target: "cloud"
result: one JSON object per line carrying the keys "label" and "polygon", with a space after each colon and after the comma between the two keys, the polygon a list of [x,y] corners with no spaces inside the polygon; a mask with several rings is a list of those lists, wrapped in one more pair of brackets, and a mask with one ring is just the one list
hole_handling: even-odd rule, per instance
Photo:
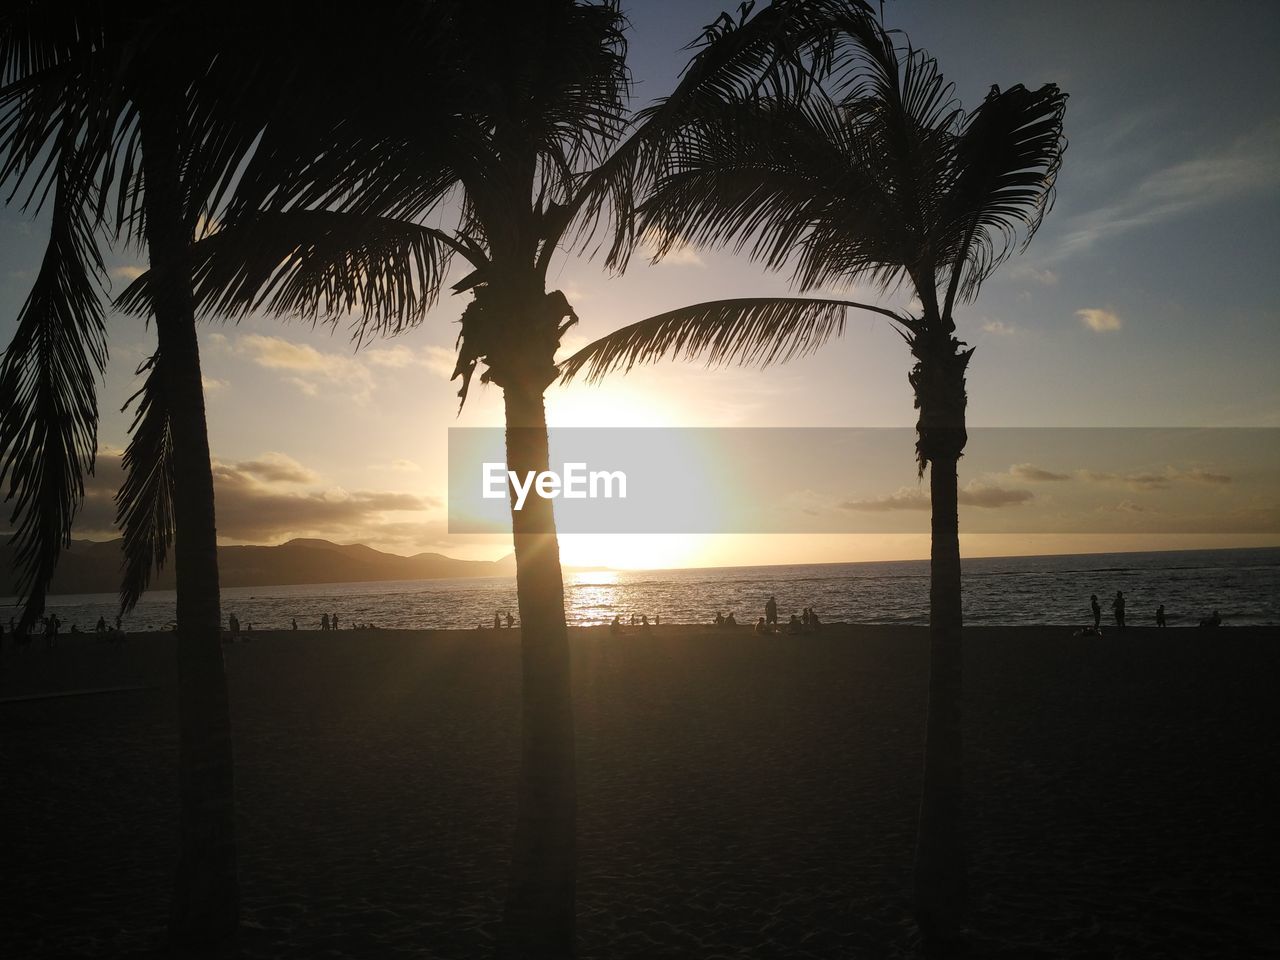
{"label": "cloud", "polygon": [[[690,266],[702,267],[706,265],[695,248],[679,237],[658,262],[669,265]],[[651,259],[657,256],[661,241],[661,236],[652,228],[642,239],[641,243],[644,250]]]}
{"label": "cloud", "polygon": [[284,379],[309,396],[319,396],[322,384],[345,387],[349,392],[352,399],[358,402],[367,402],[376,382],[369,370],[359,359],[341,354],[320,351],[309,345],[297,343],[280,337],[248,334],[238,337],[235,347],[236,353],[247,356],[256,365],[267,369],[290,372]]}
{"label": "cloud", "polygon": [[1280,122],[1269,120],[1250,133],[1226,145],[1157,170],[1140,180],[1116,201],[1073,218],[1070,228],[1055,257],[1060,258],[1088,249],[1098,242],[1135,229],[1162,222],[1204,207],[1271,188],[1280,181]]}
{"label": "cloud", "polygon": [[267,483],[315,483],[319,478],[316,473],[286,454],[278,452],[267,452],[255,460],[237,462],[229,467],[237,472]]}
{"label": "cloud", "polygon": [[[441,509],[441,498],[386,490],[346,490],[340,487],[319,489],[320,476],[284,453],[270,452],[248,461],[226,462],[217,461],[213,464],[217,526],[220,539],[252,543],[271,543],[302,536],[314,536],[345,541],[382,542],[397,538],[383,535],[384,528],[395,528],[407,523],[404,518]],[[118,535],[114,522],[115,512],[114,496],[124,478],[119,451],[99,451],[95,475],[86,479],[86,500],[77,522],[77,535]]]}
{"label": "cloud", "polygon": [[379,469],[410,473],[417,473],[422,471],[420,465],[413,461],[406,459],[395,459],[387,463],[374,465],[374,469]]}
{"label": "cloud", "polygon": [[226,388],[229,384],[228,380],[211,377],[206,375],[201,375],[202,385],[206,394],[216,392]]}
{"label": "cloud", "polygon": [[[844,501],[836,505],[841,509],[874,512],[886,512],[906,510],[929,510],[931,506],[929,494],[918,488],[903,487],[894,493],[879,497]],[[960,504],[982,508],[993,509],[1021,504],[1035,498],[1030,491],[1004,488],[994,485],[972,481],[957,493]]]}
{"label": "cloud", "polygon": [[1143,473],[1131,473],[1125,475],[1121,478],[1124,483],[1134,489],[1162,489],[1167,488],[1171,478],[1165,474]]}
{"label": "cloud", "polygon": [[987,509],[994,509],[1009,506],[1016,506],[1034,499],[1034,495],[1029,491],[1020,489],[1008,489],[993,485],[971,481],[966,487],[958,491],[958,500],[960,504]]}
{"label": "cloud", "polygon": [[422,365],[433,372],[447,380],[452,378],[457,362],[456,351],[448,348],[430,345],[423,349]]}
{"label": "cloud", "polygon": [[1180,476],[1188,480],[1193,480],[1200,484],[1227,484],[1231,483],[1231,477],[1225,474],[1211,474],[1211,472],[1206,470],[1188,470],[1186,471],[1180,471]]}
{"label": "cloud", "polygon": [[1076,311],[1076,315],[1087,327],[1096,332],[1107,332],[1119,330],[1122,326],[1121,318],[1112,311],[1098,308],[1087,308]]}
{"label": "cloud", "polygon": [[1029,463],[1011,465],[1009,471],[1010,475],[1019,480],[1035,482],[1046,482],[1065,481],[1071,478],[1070,474],[1056,473],[1043,469]]}
{"label": "cloud", "polygon": [[363,351],[363,356],[374,365],[397,369],[406,368],[417,364],[417,357],[410,348],[402,344],[398,344],[385,348],[374,348]]}
{"label": "cloud", "polygon": [[931,506],[929,496],[919,489],[904,487],[892,494],[875,498],[866,499],[846,500],[837,505],[841,509],[876,512],[885,512],[903,510],[928,510]]}
{"label": "cloud", "polygon": [[1059,274],[1051,269],[1038,269],[1027,264],[1017,264],[1009,270],[1009,276],[1014,279],[1028,279],[1046,286],[1056,286],[1060,279]]}
{"label": "cloud", "polygon": [[1013,335],[1019,332],[1018,328],[1012,324],[1008,324],[999,320],[988,320],[982,324],[981,329],[985,332],[1000,336]]}
{"label": "cloud", "polygon": [[285,381],[295,386],[305,395],[311,397],[315,397],[319,395],[319,385],[300,377],[286,377]]}
{"label": "cloud", "polygon": [[135,280],[146,272],[148,268],[142,265],[131,264],[116,267],[110,270],[109,274],[111,278],[128,282]]}
{"label": "cloud", "polygon": [[315,372],[330,374],[341,370],[352,361],[339,355],[323,353],[308,345],[295,343],[280,337],[250,334],[239,337],[236,351],[248,354],[254,363],[265,368]]}
{"label": "cloud", "polygon": [[364,350],[362,354],[371,364],[392,369],[409,369],[415,367],[423,368],[447,380],[452,377],[456,363],[456,352],[441,346],[429,345],[417,351],[403,344],[396,344],[386,348],[375,348]]}
{"label": "cloud", "polygon": [[1094,471],[1085,469],[1076,471],[1076,477],[1087,482],[1098,483],[1118,483],[1137,491],[1166,489],[1176,483],[1187,482],[1223,485],[1233,483],[1233,478],[1224,474],[1212,472],[1201,468],[1183,469],[1172,466],[1166,466],[1163,471],[1156,472],[1152,471],[1121,473]]}

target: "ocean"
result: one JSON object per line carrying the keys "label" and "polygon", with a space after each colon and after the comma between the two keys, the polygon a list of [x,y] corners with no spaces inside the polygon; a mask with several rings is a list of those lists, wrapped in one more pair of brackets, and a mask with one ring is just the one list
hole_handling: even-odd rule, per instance
{"label": "ocean", "polygon": [[[1280,625],[1280,548],[969,559],[963,563],[964,622],[971,625],[1084,624],[1090,621],[1089,596],[1096,592],[1104,609],[1104,626],[1111,622],[1110,600],[1118,589],[1125,592],[1129,625],[1153,625],[1156,605],[1164,603],[1170,626],[1193,625],[1216,609],[1226,625]],[[929,573],[927,561],[876,562],[641,571],[588,571],[566,573],[566,614],[571,625],[607,624],[615,614],[660,616],[663,623],[708,623],[719,612],[733,612],[740,623],[755,622],[770,595],[776,595],[781,620],[809,605],[823,621],[927,625]],[[471,628],[492,623],[494,611],[518,613],[513,577],[224,588],[221,611],[258,630],[286,629],[295,617],[302,629],[317,629],[322,613],[336,614],[341,628],[369,622],[380,628]],[[116,599],[109,594],[51,596],[47,605],[69,627],[91,630],[100,615],[113,620]],[[174,591],[148,592],[122,625],[129,630],[164,630],[174,622]]]}

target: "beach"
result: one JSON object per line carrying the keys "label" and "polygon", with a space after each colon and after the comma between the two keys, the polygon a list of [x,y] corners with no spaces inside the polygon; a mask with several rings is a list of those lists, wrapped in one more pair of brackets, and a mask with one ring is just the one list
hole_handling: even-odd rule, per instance
{"label": "beach", "polygon": [[[749,629],[666,625],[614,635],[605,627],[572,630],[579,789],[578,946],[581,958],[912,957],[917,946],[909,899],[927,691],[927,630],[917,627],[827,625],[819,635],[756,637]],[[1275,627],[1106,631],[1104,638],[1074,637],[1068,626],[966,629],[966,814],[971,862],[973,955],[984,957],[1256,957],[1280,952],[1278,854],[1270,826],[1280,791],[1280,632]],[[504,895],[519,748],[519,631],[260,632],[227,647],[236,756],[245,957],[484,957],[492,951]],[[177,728],[172,637],[139,633],[118,646],[75,635],[20,654],[6,641],[0,668],[0,848],[3,852],[0,924],[6,957],[160,956],[177,835]],[[104,692],[40,699],[41,694],[77,690]]]}

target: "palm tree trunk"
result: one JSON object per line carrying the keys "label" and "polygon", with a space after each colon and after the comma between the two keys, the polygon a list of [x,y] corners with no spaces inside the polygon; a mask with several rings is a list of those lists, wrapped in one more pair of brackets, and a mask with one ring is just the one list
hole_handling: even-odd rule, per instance
{"label": "palm tree trunk", "polygon": [[228,691],[220,639],[220,606],[213,487],[189,264],[190,231],[184,219],[177,142],[180,104],[173,97],[160,92],[140,109],[144,161],[146,230],[152,274],[157,278],[154,308],[164,382],[171,422],[175,476],[182,478],[174,490],[175,553],[180,744],[180,850],[170,922],[170,937],[177,946],[208,948],[232,939],[237,932],[239,904],[235,838],[233,769]]}
{"label": "palm tree trunk", "polygon": [[960,935],[967,907],[967,868],[963,830],[962,639],[961,572],[958,536],[957,464],[966,442],[964,372],[972,351],[960,351],[956,341],[949,337],[942,343],[919,350],[920,361],[911,377],[921,412],[918,428],[920,461],[929,463],[931,503],[930,672],[922,798],[919,815],[915,864],[915,908],[928,955],[950,956]]}
{"label": "palm tree trunk", "polygon": [[[564,589],[551,501],[531,494],[520,511],[512,509],[523,671],[522,748],[515,841],[501,948],[503,958],[572,958],[575,953],[576,799],[574,739],[569,650],[564,611]],[[542,387],[509,381],[504,384],[508,469],[523,475],[548,469],[549,452]]]}

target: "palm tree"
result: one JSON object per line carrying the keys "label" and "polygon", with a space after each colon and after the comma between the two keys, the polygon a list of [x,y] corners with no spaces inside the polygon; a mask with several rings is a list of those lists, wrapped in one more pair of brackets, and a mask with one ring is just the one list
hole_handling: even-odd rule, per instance
{"label": "palm tree", "polygon": [[[608,217],[605,262],[622,269],[636,243],[635,203],[664,161],[671,136],[708,101],[759,95],[798,97],[831,63],[841,21],[868,15],[862,0],[794,0],[711,24],[674,95],[635,116],[629,113],[623,18],[616,4],[545,0],[506,5],[440,0],[402,5],[377,22],[343,22],[341,77],[322,54],[293,79],[297,97],[275,113],[245,170],[219,231],[195,246],[195,297],[200,310],[234,317],[257,309],[324,320],[359,310],[358,330],[396,331],[420,321],[445,284],[453,257],[465,261],[471,271],[451,288],[473,296],[461,319],[456,370],[463,403],[474,375],[503,389],[508,468],[521,473],[549,467],[544,393],[559,375],[554,356],[576,313],[560,291],[546,291],[547,272],[561,244],[590,246],[599,222]],[[501,950],[512,958],[574,955],[576,781],[569,656],[558,545],[550,502],[538,499],[512,514],[523,667],[522,752],[516,830]],[[154,299],[151,277],[143,277],[121,296],[121,307],[141,310]],[[827,302],[805,306],[805,316],[830,321],[843,308]],[[447,231],[423,223],[444,213],[455,221]]]}
{"label": "palm tree", "polygon": [[[799,291],[866,277],[886,291],[906,284],[919,304],[911,313],[884,312],[896,321],[915,361],[909,375],[918,411],[916,452],[920,475],[928,466],[931,500],[930,678],[924,777],[915,862],[916,914],[927,945],[941,951],[958,936],[968,900],[962,825],[962,626],[956,466],[965,446],[965,375],[973,350],[956,337],[955,308],[976,297],[982,282],[1016,249],[1030,240],[1050,206],[1063,150],[1064,94],[1055,87],[992,89],[978,109],[965,114],[928,54],[902,45],[873,18],[851,22],[852,45],[833,73],[841,79],[829,97],[816,90],[801,107],[766,99],[725,101],[686,129],[673,149],[671,164],[642,208],[642,224],[664,238],[663,249],[678,239],[699,244],[732,243],[775,270],[789,267]],[[820,325],[781,301],[772,304],[773,323],[763,323],[726,302],[717,316],[664,315],[624,328],[589,345],[562,365],[567,379],[585,370],[590,380],[668,355],[766,363],[816,349],[841,330],[839,323]]]}
{"label": "palm tree", "polygon": [[214,946],[235,936],[238,916],[233,777],[228,696],[222,657],[212,480],[191,285],[190,253],[197,231],[254,140],[256,109],[246,86],[257,65],[236,42],[174,3],[132,5],[130,14],[112,14],[100,5],[32,1],[8,6],[0,22],[0,180],[27,189],[24,207],[38,210],[52,192],[50,243],[0,367],[0,478],[7,478],[24,596],[23,627],[41,614],[47,589],[84,494],[83,475],[93,470],[98,418],[95,378],[104,370],[107,352],[102,293],[106,277],[99,242],[112,239],[146,245],[156,283],[152,305],[158,341],[140,397],[134,434],[124,457],[127,479],[117,498],[126,543],[122,611],[132,607],[173,545],[177,579],[177,657],[180,711],[180,852],[170,922],[171,939],[179,946]]}

